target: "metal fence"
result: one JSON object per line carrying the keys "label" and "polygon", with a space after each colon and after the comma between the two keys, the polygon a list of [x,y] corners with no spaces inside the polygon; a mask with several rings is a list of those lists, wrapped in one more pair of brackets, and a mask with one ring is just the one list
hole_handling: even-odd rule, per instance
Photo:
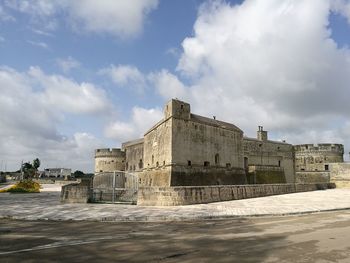
{"label": "metal fence", "polygon": [[121,203],[132,203],[136,204],[137,199],[138,185],[138,178],[137,174],[133,173],[129,173],[124,171],[116,171],[112,172],[98,173],[94,175],[92,193],[92,201],[95,202]]}

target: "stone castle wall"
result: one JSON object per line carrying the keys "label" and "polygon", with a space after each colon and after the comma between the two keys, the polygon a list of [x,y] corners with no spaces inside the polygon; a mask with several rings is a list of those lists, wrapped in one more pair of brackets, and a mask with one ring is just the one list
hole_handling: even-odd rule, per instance
{"label": "stone castle wall", "polygon": [[152,129],[145,134],[144,139],[144,167],[143,171],[139,175],[140,185],[149,186],[170,186],[171,170],[172,157],[171,153],[171,149],[172,119],[168,118],[155,125]]}
{"label": "stone castle wall", "polygon": [[140,187],[138,194],[137,205],[146,206],[169,206],[198,204],[205,203],[235,200],[251,198],[267,196],[284,194],[319,190],[335,188],[335,185],[331,183],[323,183],[318,184],[286,184],[252,185],[203,186],[161,187]]}
{"label": "stone castle wall", "polygon": [[[293,146],[287,143],[267,140],[267,136],[260,136],[258,131],[258,138],[266,138],[265,140],[262,140],[250,138],[243,138],[243,144],[244,154],[246,169],[247,171],[249,166],[265,166],[266,168],[271,167],[271,174],[275,174],[273,167],[279,167],[283,168],[283,172],[287,183],[294,183],[294,161]],[[265,183],[274,183],[272,181]]]}
{"label": "stone castle wall", "polygon": [[336,184],[337,187],[342,188],[350,188],[350,163],[334,163],[330,164],[330,181]]}
{"label": "stone castle wall", "polygon": [[144,167],[144,139],[142,138],[143,139],[138,139],[133,141],[127,142],[122,144],[122,149],[125,153],[125,159],[126,157],[125,166],[125,171],[132,172],[141,172]]}
{"label": "stone castle wall", "polygon": [[343,145],[339,144],[304,144],[300,145],[294,145],[295,159],[295,168],[296,172],[311,171],[329,171],[329,163],[343,163],[344,161],[343,157],[344,149]]}
{"label": "stone castle wall", "polygon": [[191,114],[189,104],[175,100],[171,100],[165,108],[165,116],[163,120],[157,124],[145,134],[144,141],[144,163],[145,167],[140,176],[141,185],[148,186],[204,185],[246,183],[246,179],[244,170],[242,146],[243,132],[232,124],[222,122]]}
{"label": "stone castle wall", "polygon": [[120,171],[124,171],[125,169],[125,152],[121,151],[122,150],[118,148],[114,148],[112,149],[107,148],[105,149],[96,149],[95,152],[95,173],[106,172]]}

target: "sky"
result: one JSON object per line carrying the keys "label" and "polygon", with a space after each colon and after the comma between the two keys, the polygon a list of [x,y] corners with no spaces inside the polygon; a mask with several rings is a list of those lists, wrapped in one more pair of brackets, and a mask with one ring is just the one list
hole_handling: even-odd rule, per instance
{"label": "sky", "polygon": [[288,0],[221,0],[99,0],[0,0],[0,170],[18,170],[22,161],[30,161],[38,157],[42,162],[41,168],[65,167],[92,173],[94,164],[94,148],[119,148],[122,142],[142,137],[149,128],[163,117],[163,105],[173,97],[189,102],[193,113],[233,123],[242,129],[246,136],[254,137],[259,124],[269,131],[269,139],[286,141],[293,144],[314,143],[344,143],[346,160],[350,149],[350,0],[310,0],[306,1]]}

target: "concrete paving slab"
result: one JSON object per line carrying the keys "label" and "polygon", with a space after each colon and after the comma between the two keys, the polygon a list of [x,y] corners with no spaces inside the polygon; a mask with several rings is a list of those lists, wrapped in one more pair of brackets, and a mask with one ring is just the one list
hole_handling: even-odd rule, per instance
{"label": "concrete paving slab", "polygon": [[8,218],[30,220],[81,220],[104,221],[172,221],[225,218],[232,217],[275,216],[298,214],[313,213],[323,211],[330,211],[350,209],[350,189],[331,189],[327,190],[257,198],[241,200],[184,206],[164,207],[145,207],[132,205],[110,204],[63,204],[59,202],[60,188],[54,185],[44,186],[41,193],[33,194],[20,194],[0,193],[0,218]]}

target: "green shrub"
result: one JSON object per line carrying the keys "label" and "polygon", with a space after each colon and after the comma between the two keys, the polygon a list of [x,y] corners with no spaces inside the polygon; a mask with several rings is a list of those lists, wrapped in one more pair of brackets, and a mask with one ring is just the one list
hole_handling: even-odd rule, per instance
{"label": "green shrub", "polygon": [[1,191],[1,192],[20,193],[39,193],[41,188],[40,184],[31,180],[24,180],[19,182],[10,188]]}

